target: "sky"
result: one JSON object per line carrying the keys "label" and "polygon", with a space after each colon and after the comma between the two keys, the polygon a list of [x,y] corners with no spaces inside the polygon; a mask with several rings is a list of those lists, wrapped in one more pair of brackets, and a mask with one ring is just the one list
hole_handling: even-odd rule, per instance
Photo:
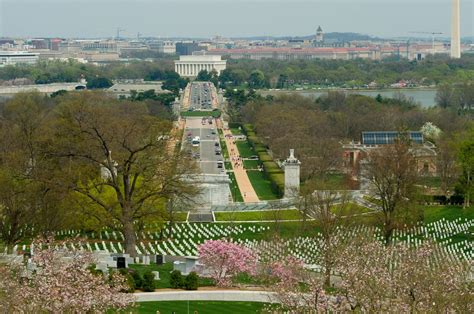
{"label": "sky", "polygon": [[[301,36],[314,34],[319,24],[325,32],[353,32],[382,37],[424,37],[409,32],[442,32],[441,37],[450,37],[451,0],[127,0],[0,0],[0,37],[59,37],[74,38],[110,37],[115,36],[117,27],[124,29],[123,37],[136,37],[139,32],[144,36],[165,37],[209,38],[217,35],[228,37],[269,36]],[[461,36],[474,36],[474,0],[461,0]]]}

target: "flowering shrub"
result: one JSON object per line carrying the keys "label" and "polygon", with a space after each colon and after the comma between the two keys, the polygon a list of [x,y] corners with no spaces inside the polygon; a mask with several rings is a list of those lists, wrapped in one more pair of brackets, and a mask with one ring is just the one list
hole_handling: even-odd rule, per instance
{"label": "flowering shrub", "polygon": [[273,262],[269,265],[270,271],[271,276],[275,277],[279,281],[283,283],[290,284],[296,284],[301,278],[302,273],[304,264],[303,261],[292,256],[286,256],[281,260]]}
{"label": "flowering shrub", "polygon": [[434,140],[438,139],[441,133],[441,130],[435,125],[431,122],[427,122],[422,126],[421,130],[420,130],[424,137],[428,139]]}
{"label": "flowering shrub", "polygon": [[92,254],[84,251],[70,251],[61,245],[55,246],[39,242],[34,246],[37,248],[31,261],[36,265],[36,271],[26,272],[24,265],[9,265],[0,270],[1,275],[0,282],[0,310],[7,313],[40,313],[44,312],[57,313],[90,312],[104,312],[109,309],[113,308],[118,310],[127,308],[135,300],[132,295],[124,293],[128,288],[126,278],[117,272],[112,273],[109,277],[93,273],[86,267],[94,262]]}
{"label": "flowering shrub", "polygon": [[239,273],[246,272],[250,274],[255,274],[256,270],[257,258],[256,254],[244,247],[234,243],[223,240],[209,240],[198,246],[199,261],[203,264],[210,275],[215,280],[216,286],[228,286],[231,282],[232,278]]}

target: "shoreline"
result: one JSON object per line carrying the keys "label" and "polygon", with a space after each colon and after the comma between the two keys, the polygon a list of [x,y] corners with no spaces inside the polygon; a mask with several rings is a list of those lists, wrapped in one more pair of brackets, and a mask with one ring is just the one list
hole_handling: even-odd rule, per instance
{"label": "shoreline", "polygon": [[411,91],[425,91],[429,92],[434,91],[436,92],[437,90],[436,88],[424,87],[415,87],[411,88],[392,88],[376,89],[372,89],[366,88],[368,89],[359,88],[361,89],[339,88],[335,88],[327,89],[329,88],[321,89],[304,89],[300,90],[292,89],[271,89],[259,90],[256,92],[263,93],[306,93],[326,93],[332,91],[340,91],[349,92],[353,91],[358,92],[395,92],[400,91],[398,92]]}

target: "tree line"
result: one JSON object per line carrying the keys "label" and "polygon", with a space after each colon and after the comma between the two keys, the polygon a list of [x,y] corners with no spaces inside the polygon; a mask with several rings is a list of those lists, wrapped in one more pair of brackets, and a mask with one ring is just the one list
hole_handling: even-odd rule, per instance
{"label": "tree line", "polygon": [[386,88],[392,84],[403,80],[412,82],[413,84],[427,86],[445,83],[459,83],[474,80],[474,57],[466,54],[460,59],[455,60],[444,56],[428,56],[425,60],[417,61],[385,59],[381,60],[326,60],[322,59],[306,60],[293,60],[287,61],[274,59],[252,60],[248,59],[236,60],[228,60],[227,69],[223,71],[219,79],[223,86],[239,86],[245,84],[251,88],[277,88],[284,89],[304,85],[314,85],[324,87],[365,87],[374,81],[379,88]]}
{"label": "tree line", "polygon": [[[312,99],[297,95],[285,95],[278,97],[263,97],[254,92],[249,92],[228,90],[226,96],[229,102],[228,113],[234,123],[253,125],[259,139],[277,160],[284,160],[287,156],[289,149],[295,149],[298,157],[302,162],[301,173],[303,185],[314,180],[327,181],[329,174],[339,171],[342,164],[343,152],[342,143],[357,142],[361,140],[361,132],[366,131],[418,131],[429,122],[441,131],[435,134],[425,134],[425,139],[436,144],[436,155],[434,162],[438,171],[442,194],[448,197],[454,193],[467,196],[472,194],[472,167],[466,152],[471,149],[473,133],[472,114],[468,112],[460,113],[450,108],[422,108],[405,98],[377,99],[360,95],[347,95],[341,92],[331,92],[316,99]],[[417,178],[413,183],[422,182],[421,178]]]}
{"label": "tree line", "polygon": [[115,99],[101,92],[86,91],[69,93],[52,98],[36,93],[26,93],[18,94],[2,106],[0,126],[1,137],[0,166],[0,239],[9,246],[21,240],[67,228],[78,228],[92,230],[108,227],[119,230],[125,235],[125,252],[135,255],[136,232],[151,222],[162,222],[167,219],[166,205],[172,198],[190,199],[196,190],[187,179],[193,174],[195,169],[194,163],[178,149],[169,143],[172,133],[172,122],[164,117],[151,114],[148,102]]}
{"label": "tree line", "polygon": [[[205,72],[199,75],[200,80],[207,79],[224,88],[228,87],[245,86],[253,89],[270,88],[292,88],[304,85],[313,85],[323,87],[367,87],[369,83],[376,82],[379,88],[384,88],[402,80],[425,86],[443,84],[459,84],[474,80],[474,56],[464,55],[461,59],[450,59],[444,56],[428,56],[425,60],[416,61],[385,59],[381,60],[326,60],[322,59],[306,60],[280,60],[272,59],[254,60],[246,59],[238,60],[228,59],[228,68],[219,75]],[[112,62],[102,66],[98,66],[91,64],[84,64],[71,60],[66,62],[58,61],[41,61],[34,65],[27,65],[7,66],[0,69],[0,80],[7,81],[18,79],[26,79],[31,83],[43,84],[58,82],[75,82],[84,77],[89,80],[95,77],[102,77],[112,80],[123,79],[166,80],[174,71],[173,58],[167,57],[149,61],[133,60],[126,63],[118,62]]]}

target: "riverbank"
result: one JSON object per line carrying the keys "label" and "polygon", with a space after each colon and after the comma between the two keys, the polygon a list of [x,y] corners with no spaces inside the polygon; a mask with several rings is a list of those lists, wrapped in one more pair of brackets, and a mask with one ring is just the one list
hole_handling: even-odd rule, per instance
{"label": "riverbank", "polygon": [[298,90],[275,90],[277,89],[261,90],[258,91],[263,97],[268,95],[275,96],[287,94],[296,94],[308,97],[317,98],[331,91],[342,91],[348,94],[358,94],[371,97],[375,97],[380,94],[382,97],[391,98],[393,97],[395,93],[401,93],[407,97],[411,98],[425,108],[436,106],[436,102],[435,100],[437,91],[436,88],[422,87],[416,88],[400,88],[378,89],[345,89],[341,88],[327,89],[315,89],[317,88]]}

